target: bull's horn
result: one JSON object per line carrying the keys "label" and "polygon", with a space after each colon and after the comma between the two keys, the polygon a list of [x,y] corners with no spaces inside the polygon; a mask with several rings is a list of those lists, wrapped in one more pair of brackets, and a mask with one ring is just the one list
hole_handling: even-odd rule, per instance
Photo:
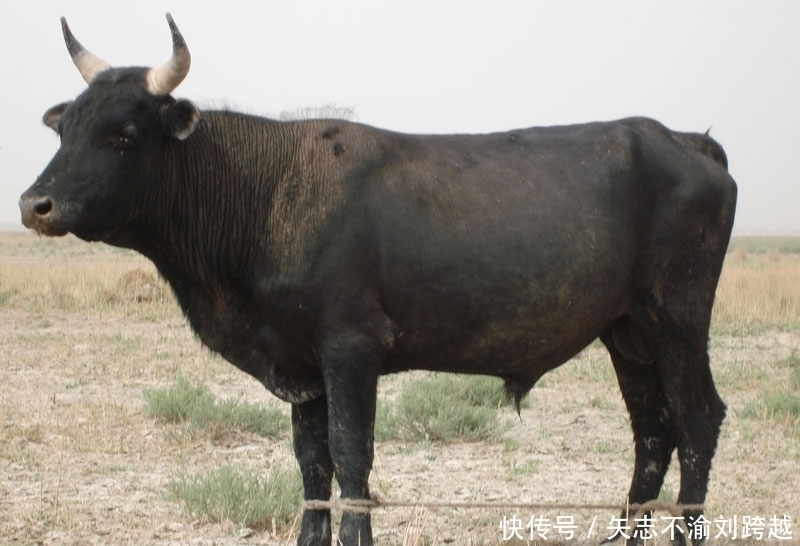
{"label": "bull's horn", "polygon": [[63,34],[68,50],[75,65],[86,82],[90,84],[98,74],[110,68],[110,65],[84,48],[77,40],[71,32],[68,26],[66,19],[62,16],[61,21]]}
{"label": "bull's horn", "polygon": [[173,54],[169,61],[160,67],[150,69],[147,75],[147,88],[149,92],[155,95],[168,95],[181,83],[188,73],[191,61],[191,57],[185,42],[170,13],[166,13],[166,17],[170,27],[172,35],[173,47]]}

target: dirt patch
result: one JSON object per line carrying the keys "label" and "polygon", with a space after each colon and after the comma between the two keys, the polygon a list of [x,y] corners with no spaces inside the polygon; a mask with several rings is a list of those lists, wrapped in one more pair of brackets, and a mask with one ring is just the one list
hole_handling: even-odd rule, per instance
{"label": "dirt patch", "polygon": [[[176,440],[167,427],[144,416],[142,389],[170,384],[178,374],[207,383],[218,397],[265,401],[272,398],[261,385],[204,350],[176,311],[159,316],[127,310],[65,311],[47,313],[3,310],[0,349],[6,362],[0,370],[0,432],[0,464],[4,478],[0,487],[0,544],[292,544],[292,533],[244,530],[232,525],[191,520],[165,493],[166,485],[174,475],[234,463],[257,470],[293,460],[289,438],[274,441],[243,433],[224,441]],[[520,418],[510,408],[504,412],[502,437],[494,442],[446,445],[391,442],[378,443],[371,487],[385,498],[421,502],[513,502],[579,504],[623,503],[632,471],[632,439],[624,408],[603,350],[594,346],[538,384]],[[763,392],[764,385],[782,379],[763,375],[786,372],[773,366],[800,346],[800,334],[779,332],[750,337],[717,338],[712,353],[718,382],[729,409],[713,471],[708,507],[710,517],[791,515],[800,518],[800,505],[793,486],[800,463],[800,441],[794,424],[740,417],[741,409]],[[598,527],[591,543],[599,542],[614,512],[588,509],[536,509],[462,508],[393,508],[377,510],[372,520],[378,544],[402,544],[409,527],[421,526],[421,534],[428,543],[503,544],[500,525],[504,518],[542,516],[555,523],[558,516],[572,517],[580,532],[571,543],[583,543],[594,518]],[[383,379],[381,391],[397,392],[411,374]],[[665,486],[676,495],[679,489],[676,462]]]}

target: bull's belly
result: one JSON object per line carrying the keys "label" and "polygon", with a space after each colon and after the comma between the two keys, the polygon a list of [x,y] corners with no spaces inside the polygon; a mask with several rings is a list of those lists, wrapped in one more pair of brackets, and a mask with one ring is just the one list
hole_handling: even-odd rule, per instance
{"label": "bull's belly", "polygon": [[[634,236],[604,217],[584,219],[586,234],[579,237],[574,231],[540,227],[532,228],[533,236],[517,242],[511,235],[498,237],[495,245],[479,244],[483,239],[476,235],[474,245],[457,245],[455,250],[443,244],[432,245],[425,256],[433,256],[423,267],[406,255],[387,260],[382,274],[387,284],[381,289],[383,310],[395,326],[394,345],[386,364],[387,370],[424,369],[500,375],[509,375],[554,367],[569,359],[600,335],[609,324],[626,313],[630,304],[635,245]],[[410,264],[405,268],[395,267],[399,264]]]}
{"label": "bull's belly", "polygon": [[451,328],[434,327],[424,331],[398,333],[384,368],[389,373],[403,370],[418,369],[503,376],[539,370],[543,373],[558,366],[571,358],[592,342],[613,319],[608,309],[587,317],[568,313],[562,318],[553,313],[547,320],[502,321],[490,323],[476,330],[456,332]]}

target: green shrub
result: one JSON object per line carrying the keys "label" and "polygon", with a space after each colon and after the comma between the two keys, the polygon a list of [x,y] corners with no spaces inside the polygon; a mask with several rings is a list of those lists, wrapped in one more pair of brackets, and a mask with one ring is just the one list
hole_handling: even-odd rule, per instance
{"label": "green shrub", "polygon": [[752,402],[745,406],[741,413],[743,417],[750,418],[789,419],[793,420],[800,419],[800,396],[792,392],[784,391],[777,391],[764,395],[760,400]]}
{"label": "green shrub", "polygon": [[394,406],[382,401],[379,402],[376,418],[376,439],[383,441],[392,439],[442,442],[487,440],[496,436],[500,425],[497,408],[507,404],[501,381],[495,378],[480,376],[463,376],[436,373],[405,385]]}
{"label": "green shrub", "polygon": [[181,377],[170,387],[165,389],[144,390],[147,415],[163,423],[186,423],[194,428],[205,430],[214,435],[230,431],[250,432],[265,437],[276,437],[284,435],[289,428],[289,419],[277,408],[245,403],[235,400],[227,400],[220,403],[203,383],[192,383]]}
{"label": "green shrub", "polygon": [[168,489],[170,496],[183,504],[186,510],[191,516],[217,522],[229,520],[241,526],[259,529],[289,527],[299,512],[302,496],[302,482],[298,469],[274,465],[267,476],[262,476],[245,469],[227,465],[216,469],[191,475],[182,474],[173,479],[169,484]]}

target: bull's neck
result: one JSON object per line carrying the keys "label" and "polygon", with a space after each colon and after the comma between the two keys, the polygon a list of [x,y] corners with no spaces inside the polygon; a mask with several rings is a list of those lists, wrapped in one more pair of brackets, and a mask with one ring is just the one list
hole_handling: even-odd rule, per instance
{"label": "bull's neck", "polygon": [[161,161],[148,166],[148,184],[155,202],[149,203],[142,229],[148,231],[141,240],[148,242],[135,249],[148,256],[178,292],[180,284],[194,283],[204,285],[211,281],[237,283],[252,275],[254,270],[268,267],[269,253],[263,251],[268,239],[268,225],[274,186],[291,155],[291,149],[281,149],[274,143],[288,143],[289,139],[277,135],[284,130],[280,123],[228,113],[206,113],[194,133],[185,141],[174,140],[161,149]]}

